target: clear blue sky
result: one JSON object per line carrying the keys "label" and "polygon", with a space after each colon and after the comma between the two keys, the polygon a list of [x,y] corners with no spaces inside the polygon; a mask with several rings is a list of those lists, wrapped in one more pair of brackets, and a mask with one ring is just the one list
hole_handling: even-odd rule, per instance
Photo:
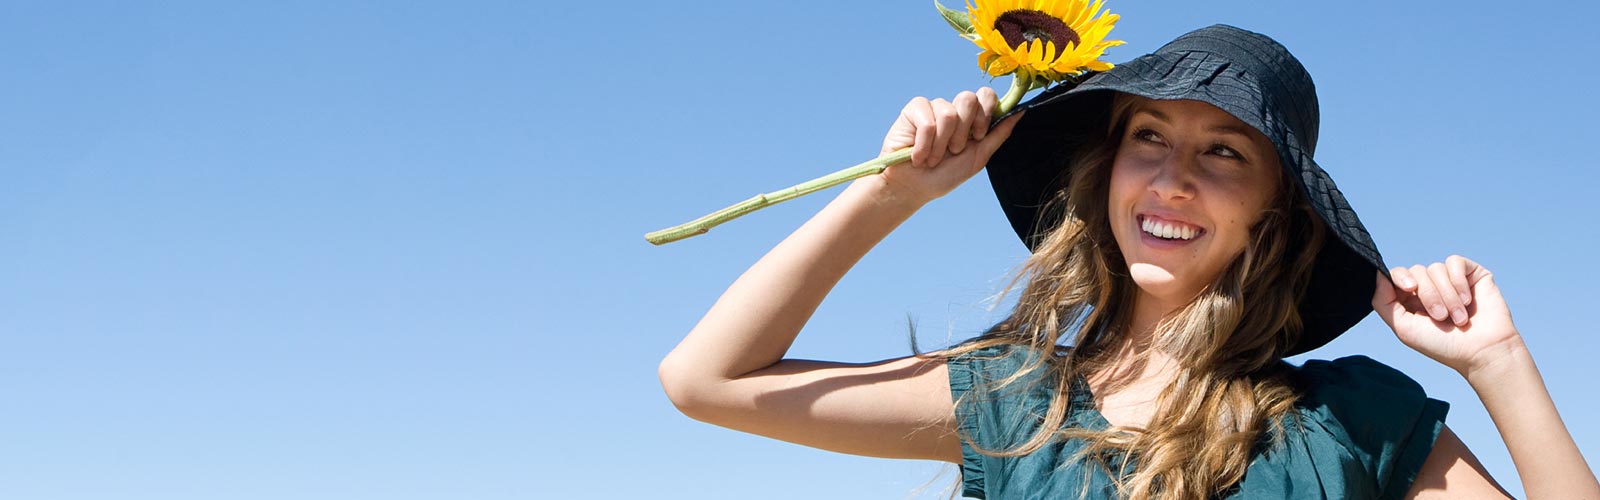
{"label": "clear blue sky", "polygon": [[[932,478],[935,491],[954,480],[953,470],[932,462],[880,460],[829,453],[697,423],[676,412],[658,387],[656,365],[741,272],[839,192],[828,191],[765,210],[690,240],[654,248],[641,235],[870,157],[905,100],[985,86],[972,45],[954,36],[927,2],[274,2],[257,6],[203,2],[58,2],[0,1],[0,326],[0,499],[671,498],[934,498],[912,491]],[[1109,61],[1123,62],[1191,29],[1221,21],[1274,36],[1296,53],[1317,79],[1323,110],[1320,162],[1344,189],[1392,265],[1432,262],[1459,252],[1494,270],[1562,412],[1592,464],[1600,459],[1600,408],[1595,395],[1595,210],[1596,8],[1585,2],[1112,2],[1123,17]],[[905,223],[838,285],[790,351],[792,357],[864,362],[907,354],[906,316],[915,317],[925,348],[968,338],[1001,314],[984,306],[1023,254],[981,175]],[[1404,370],[1452,407],[1448,421],[1500,481],[1520,494],[1519,480],[1486,413],[1462,379],[1401,345],[1374,315],[1312,358],[1364,353]]]}

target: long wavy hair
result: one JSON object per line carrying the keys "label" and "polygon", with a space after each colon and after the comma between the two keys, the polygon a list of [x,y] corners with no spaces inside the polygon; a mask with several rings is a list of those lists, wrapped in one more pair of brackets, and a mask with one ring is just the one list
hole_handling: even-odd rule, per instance
{"label": "long wavy hair", "polygon": [[[1149,347],[1174,357],[1176,376],[1156,398],[1156,409],[1146,427],[1113,427],[1102,431],[1066,425],[1073,381],[1131,361],[1140,367],[1147,358],[1122,359],[1137,289],[1110,229],[1107,208],[1112,163],[1131,112],[1143,98],[1121,93],[1112,98],[1108,126],[1094,134],[1070,160],[1070,182],[1044,205],[1044,236],[999,296],[1007,296],[1020,281],[1026,283],[1010,315],[975,338],[948,349],[918,356],[949,358],[1005,343],[1044,353],[986,391],[971,391],[964,399],[998,391],[1023,379],[1053,385],[1054,397],[1036,433],[1012,449],[973,449],[988,456],[1024,456],[1057,439],[1081,439],[1085,445],[1075,459],[1098,464],[1112,479],[1121,495],[1133,499],[1202,499],[1224,494],[1242,478],[1254,453],[1281,440],[1285,418],[1299,397],[1291,367],[1280,360],[1297,341],[1303,326],[1297,306],[1306,289],[1315,257],[1325,240],[1322,223],[1290,176],[1284,174],[1273,198],[1252,228],[1249,245],[1196,297],[1157,325]],[[1112,391],[1133,382],[1131,375],[1111,380]],[[1060,347],[1069,334],[1071,349]]]}

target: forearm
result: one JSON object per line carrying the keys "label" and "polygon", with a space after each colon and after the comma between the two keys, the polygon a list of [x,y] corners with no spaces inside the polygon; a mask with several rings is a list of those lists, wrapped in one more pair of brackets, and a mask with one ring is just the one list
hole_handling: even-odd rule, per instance
{"label": "forearm", "polygon": [[663,372],[677,371],[678,375],[699,380],[728,380],[771,365],[782,359],[801,329],[833,287],[859,259],[922,206],[922,202],[892,192],[876,175],[854,181],[833,201],[765,255],[732,284],[663,363]]}
{"label": "forearm", "polygon": [[1561,419],[1530,353],[1519,340],[1514,347],[1485,367],[1464,374],[1484,404],[1507,446],[1529,499],[1600,499],[1600,486]]}

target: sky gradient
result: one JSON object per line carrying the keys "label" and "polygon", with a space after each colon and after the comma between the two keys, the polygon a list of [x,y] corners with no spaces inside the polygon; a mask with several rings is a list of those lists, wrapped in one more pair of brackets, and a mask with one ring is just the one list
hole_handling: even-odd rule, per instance
{"label": "sky gradient", "polygon": [[[976,66],[977,47],[955,36],[927,2],[277,2],[257,6],[203,2],[0,2],[0,246],[0,499],[933,498],[956,479],[951,466],[835,454],[702,424],[678,414],[659,388],[656,365],[742,271],[839,193],[837,188],[770,208],[688,240],[655,248],[642,234],[871,158],[904,102],[994,84]],[[1597,8],[1585,2],[1112,2],[1106,6],[1122,16],[1108,60],[1124,62],[1194,28],[1224,22],[1273,36],[1297,55],[1315,77],[1323,109],[1318,159],[1357,209],[1390,265],[1425,264],[1461,253],[1492,269],[1572,433],[1590,461],[1600,460],[1600,408],[1594,387],[1595,236],[1584,216],[1594,213],[1595,67]],[[974,336],[1005,311],[990,300],[1025,255],[981,174],[911,218],[845,277],[802,332],[789,357],[863,362],[908,355],[908,317],[926,349]],[[1520,496],[1521,484],[1490,419],[1461,377],[1401,345],[1374,314],[1334,343],[1294,360],[1364,354],[1401,369],[1451,406],[1448,422],[1506,488]]]}

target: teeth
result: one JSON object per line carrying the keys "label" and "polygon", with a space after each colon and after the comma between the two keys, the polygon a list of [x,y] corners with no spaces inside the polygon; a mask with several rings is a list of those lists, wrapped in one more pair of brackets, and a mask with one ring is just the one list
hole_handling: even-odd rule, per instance
{"label": "teeth", "polygon": [[1160,223],[1148,219],[1144,219],[1142,225],[1142,229],[1150,234],[1165,238],[1176,238],[1185,240],[1189,240],[1193,238],[1197,232],[1195,228],[1187,226],[1181,226],[1176,224]]}

